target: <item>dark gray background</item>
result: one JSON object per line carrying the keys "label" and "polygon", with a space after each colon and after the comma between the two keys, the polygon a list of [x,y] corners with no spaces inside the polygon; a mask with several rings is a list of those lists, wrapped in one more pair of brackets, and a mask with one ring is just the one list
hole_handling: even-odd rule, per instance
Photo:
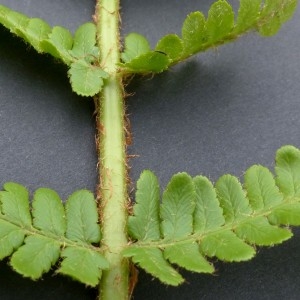
{"label": "dark gray background", "polygon": [[[191,59],[167,72],[152,78],[134,79],[128,87],[128,93],[136,93],[127,99],[128,112],[131,121],[135,145],[130,147],[129,152],[140,156],[131,160],[132,176],[135,182],[142,169],[148,168],[156,173],[164,187],[174,172],[187,171],[193,175],[204,174],[214,181],[225,172],[241,177],[245,169],[256,162],[272,168],[275,150],[286,143],[300,147],[300,87],[299,83],[300,69],[299,41],[300,13],[299,8],[293,20],[284,26],[277,36],[267,39],[251,34],[235,43],[223,46]],[[0,183],[15,181],[24,184],[32,191],[41,186],[54,188],[64,199],[77,188],[96,189],[96,160],[94,138],[93,100],[77,97],[70,89],[65,68],[47,56],[41,56],[0,27],[0,100]],[[234,264],[216,263],[216,274],[212,276],[184,273],[188,281],[179,288],[165,287],[142,272],[133,299],[300,299],[300,230],[294,230],[295,237],[283,245],[272,248],[259,248],[256,258],[249,262]],[[168,33],[180,33],[181,24],[188,13],[197,10],[207,11],[212,1],[188,0],[143,1],[139,0],[123,0],[122,6],[123,32],[127,33],[133,31],[145,34],[153,46],[162,35]],[[9,270],[6,260],[0,266],[0,300],[37,299],[95,299],[95,291],[61,276],[46,275],[36,283],[23,278]],[[53,25],[57,24],[65,26],[74,31],[82,22],[89,21],[93,12],[94,0],[0,0],[1,4],[7,5],[29,15],[43,18]],[[235,7],[239,1],[231,0]]]}

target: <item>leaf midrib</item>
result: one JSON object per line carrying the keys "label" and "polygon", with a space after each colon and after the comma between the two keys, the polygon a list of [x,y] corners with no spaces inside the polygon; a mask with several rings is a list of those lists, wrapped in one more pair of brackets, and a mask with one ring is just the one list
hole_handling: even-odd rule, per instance
{"label": "leaf midrib", "polygon": [[76,242],[69,239],[63,236],[59,236],[53,233],[40,230],[32,226],[30,227],[26,226],[24,227],[19,224],[18,223],[11,220],[6,216],[4,215],[0,215],[0,220],[1,220],[17,227],[24,232],[25,236],[40,236],[45,237],[52,240],[57,243],[60,243],[63,248],[70,247],[81,249],[88,249],[95,252],[102,254],[103,254],[105,248],[104,246],[98,247],[94,246],[83,241],[79,242]]}
{"label": "leaf midrib", "polygon": [[257,219],[263,217],[267,217],[275,210],[285,206],[287,204],[291,204],[289,205],[295,204],[300,202],[300,197],[287,197],[284,201],[277,205],[271,207],[266,210],[260,211],[253,211],[252,214],[248,215],[244,219],[226,224],[218,228],[212,229],[205,232],[197,233],[187,236],[171,240],[169,239],[163,239],[156,241],[140,241],[134,242],[125,247],[126,250],[131,247],[146,248],[159,248],[164,249],[164,248],[176,245],[187,244],[197,242],[201,242],[206,236],[218,234],[229,230],[234,232],[235,228],[239,226],[252,220]]}

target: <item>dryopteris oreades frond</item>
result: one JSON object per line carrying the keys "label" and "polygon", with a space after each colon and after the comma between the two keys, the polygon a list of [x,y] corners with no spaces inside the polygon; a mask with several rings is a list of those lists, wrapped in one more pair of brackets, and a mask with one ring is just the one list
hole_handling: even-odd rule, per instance
{"label": "dryopteris oreades frond", "polygon": [[[146,38],[136,33],[129,34],[125,39],[125,48],[122,57],[124,63],[120,65],[125,73],[148,73],[152,72],[156,73],[161,72],[193,55],[235,40],[244,34],[250,31],[257,31],[263,36],[271,36],[277,33],[281,26],[292,17],[297,5],[297,0],[240,0],[240,7],[235,21],[234,11],[229,3],[225,0],[217,0],[209,9],[207,18],[199,11],[193,12],[188,15],[183,24],[181,38],[175,34],[170,34],[163,37],[157,44],[154,50],[139,47],[142,40],[145,45],[147,42]],[[153,68],[153,56],[155,56],[156,63]]]}
{"label": "dryopteris oreades frond", "polygon": [[89,22],[82,25],[75,32],[74,38],[68,29],[58,26],[51,28],[50,25],[43,20],[38,18],[30,18],[25,15],[10,9],[0,4],[0,23],[14,34],[18,36],[33,47],[38,53],[47,53],[60,60],[71,68],[68,73],[73,91],[82,96],[93,96],[101,91],[103,83],[103,79],[107,78],[108,74],[100,68],[98,62],[99,50],[96,46],[96,28],[95,24]]}
{"label": "dryopteris oreades frond", "polygon": [[30,208],[28,191],[21,185],[14,183],[6,183],[0,194],[1,211],[0,216],[0,259],[11,256],[10,261],[12,268],[22,275],[34,279],[38,279],[62,258],[57,272],[71,277],[89,286],[97,286],[101,277],[101,270],[108,268],[108,263],[102,254],[102,249],[93,245],[93,243],[99,243],[101,238],[96,202],[92,193],[85,190],[81,190],[74,193],[67,200],[65,206],[56,192],[45,188],[40,188],[35,192],[32,203],[32,211]]}
{"label": "dryopteris oreades frond", "polygon": [[255,165],[249,168],[245,174],[243,187],[236,177],[229,175],[222,176],[214,186],[207,177],[199,176],[192,178],[187,173],[180,173],[172,177],[162,197],[162,201],[160,205],[160,195],[158,182],[156,176],[151,171],[144,171],[137,184],[136,203],[133,208],[133,215],[129,217],[128,224],[129,233],[133,241],[123,252],[124,256],[129,257],[142,268],[166,284],[175,285],[182,283],[184,279],[169,263],[173,263],[190,271],[209,273],[214,273],[214,268],[206,257],[216,257],[221,260],[230,262],[249,260],[255,255],[255,246],[272,246],[291,238],[292,234],[288,226],[300,226],[300,150],[292,146],[285,146],[277,151],[275,171],[276,175],[275,180],[269,170],[263,166]]}

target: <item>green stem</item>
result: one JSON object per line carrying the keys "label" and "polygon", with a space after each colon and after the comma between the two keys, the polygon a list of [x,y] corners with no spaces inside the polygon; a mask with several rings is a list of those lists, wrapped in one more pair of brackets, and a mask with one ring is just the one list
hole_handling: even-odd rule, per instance
{"label": "green stem", "polygon": [[98,139],[99,137],[98,145],[100,184],[98,193],[100,201],[100,210],[103,236],[102,241],[102,245],[106,249],[104,254],[111,267],[103,273],[100,285],[100,297],[104,300],[119,300],[128,299],[128,262],[120,253],[127,243],[127,232],[126,228],[127,218],[127,203],[126,166],[124,119],[124,105],[122,79],[118,73],[117,64],[120,60],[119,31],[119,0],[97,0],[96,13],[98,40],[101,56],[100,61],[101,67],[111,75],[106,81],[103,89],[97,103]]}

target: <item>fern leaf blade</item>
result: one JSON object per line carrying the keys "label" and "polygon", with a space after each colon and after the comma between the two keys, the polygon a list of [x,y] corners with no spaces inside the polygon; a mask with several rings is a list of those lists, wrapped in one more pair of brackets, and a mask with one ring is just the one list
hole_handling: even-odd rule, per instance
{"label": "fern leaf blade", "polygon": [[213,43],[221,39],[225,36],[232,31],[234,24],[234,13],[232,8],[226,0],[219,0],[213,4],[210,8],[208,13],[208,17],[206,22],[206,26],[208,38],[208,43]]}
{"label": "fern leaf blade", "polygon": [[298,4],[298,0],[286,0],[281,6],[281,10],[279,11],[281,22],[282,23],[286,22],[292,18],[292,16],[293,16]]}
{"label": "fern leaf blade", "polygon": [[25,236],[24,231],[19,228],[19,227],[12,224],[6,221],[0,219],[0,260],[6,257],[11,255],[15,249],[19,248],[23,243]]}
{"label": "fern leaf blade", "polygon": [[132,257],[132,261],[137,264],[146,271],[163,282],[170,285],[176,286],[180,284],[184,281],[180,274],[172,268],[164,258],[162,253],[159,249],[153,248],[148,248],[129,247],[122,252],[125,257]]}
{"label": "fern leaf blade", "polygon": [[244,177],[245,181],[245,187],[247,191],[247,196],[249,200],[250,204],[254,211],[262,211],[267,210],[283,202],[283,197],[276,185],[273,175],[267,168],[261,166],[255,165],[247,170]]}
{"label": "fern leaf blade", "polygon": [[91,62],[95,60],[95,58],[99,56],[98,49],[95,45],[96,45],[96,25],[92,23],[88,22],[80,26],[76,31],[74,37],[74,42],[72,50],[70,50],[70,54],[78,59],[86,60],[87,62]]}
{"label": "fern leaf blade", "polygon": [[64,208],[61,200],[58,194],[54,190],[44,188],[40,188],[35,192],[34,197],[32,204],[33,210],[33,225],[44,232],[49,232],[54,234],[58,236],[64,236],[66,229],[66,221]]}
{"label": "fern leaf blade", "polygon": [[86,190],[80,190],[75,192],[67,199],[66,206],[67,227],[66,232],[66,237],[73,241],[87,243],[98,243],[101,237],[100,232],[100,227],[98,223],[98,217],[97,206],[94,197],[92,193]]}
{"label": "fern leaf blade", "polygon": [[5,19],[5,15],[11,10],[9,8],[5,6],[0,4],[0,20],[1,24],[3,24]]}
{"label": "fern leaf blade", "polygon": [[216,186],[217,193],[221,206],[223,209],[225,219],[227,223],[235,222],[245,218],[248,215],[250,215],[252,211],[249,202],[241,185],[237,178],[233,176],[229,175],[224,175],[217,181]]}
{"label": "fern leaf blade", "polygon": [[127,73],[159,73],[167,69],[171,61],[166,54],[154,51],[150,51],[146,53],[141,55],[140,55],[135,58],[124,64],[121,64],[121,67],[123,67]]}
{"label": "fern leaf blade", "polygon": [[150,46],[148,41],[144,36],[137,33],[129,33],[125,38],[125,47],[124,51],[121,55],[122,60],[126,63],[137,57],[150,51]]}
{"label": "fern leaf blade", "polygon": [[196,242],[192,244],[177,245],[166,247],[164,251],[164,257],[172,263],[174,263],[188,270],[201,273],[213,273],[214,269],[212,265],[200,254],[199,246]]}
{"label": "fern leaf blade", "polygon": [[84,60],[78,60],[72,63],[70,68],[68,72],[70,79],[71,85],[74,92],[81,96],[89,97],[93,96],[101,91],[103,84],[103,79],[108,77],[108,74],[99,67],[93,66],[88,63]]}
{"label": "fern leaf blade", "polygon": [[169,239],[186,236],[192,233],[193,229],[193,214],[195,206],[195,191],[192,179],[188,174],[184,173],[180,173],[173,176],[170,181],[166,189],[163,194],[162,200],[162,204],[160,209],[162,221],[161,226],[162,232],[165,238]]}
{"label": "fern leaf blade", "polygon": [[287,240],[293,236],[290,230],[270,225],[266,218],[260,217],[261,218],[256,218],[245,222],[238,226],[235,230],[237,236],[251,244],[254,244],[260,246],[271,246],[275,244],[279,244]]}
{"label": "fern leaf blade", "polygon": [[33,19],[29,19],[29,21],[22,33],[26,41],[30,44],[39,52],[43,52],[43,50],[41,46],[41,42],[45,39],[47,39],[48,35],[51,31],[51,29],[50,25],[41,19],[37,18],[31,18]]}
{"label": "fern leaf blade", "polygon": [[22,32],[27,25],[29,21],[29,18],[23,14],[20,13],[12,10],[2,5],[1,4],[0,17],[0,21],[2,25],[8,29],[13,33],[23,38],[25,37],[22,33]]}
{"label": "fern leaf blade", "polygon": [[[80,190],[72,194],[68,199],[66,205],[66,214],[61,200],[57,193],[51,189],[41,188],[35,192],[32,203],[33,227],[31,223],[31,215],[29,209],[28,192],[25,187],[15,183],[5,183],[4,190],[0,194],[2,212],[0,212],[0,259],[11,255],[10,263],[13,269],[22,275],[35,280],[39,278],[56,263],[60,256],[64,258],[59,272],[66,274],[88,285],[94,286],[98,284],[102,269],[108,269],[108,262],[100,253],[100,247],[95,247],[90,243],[99,243],[101,237],[99,224],[97,206],[93,194],[86,190]],[[85,265],[78,270],[78,263]]]}
{"label": "fern leaf blade", "polygon": [[42,49],[40,45],[41,41],[46,38],[51,31],[50,25],[41,19],[37,18],[29,18],[23,14],[12,10],[4,6],[0,6],[0,23],[2,24],[12,32],[22,38],[34,47],[38,52],[42,52]]}
{"label": "fern leaf blade", "polygon": [[252,258],[255,254],[255,250],[250,246],[245,243],[240,239],[231,231],[228,230],[220,233],[213,233],[204,237],[200,244],[201,249],[207,256],[211,257],[215,256],[221,260],[231,262],[236,261],[236,262],[248,260]]}
{"label": "fern leaf blade", "polygon": [[223,212],[219,204],[215,190],[211,182],[205,177],[201,176],[198,176],[193,179],[195,185],[196,197],[196,205],[194,213],[194,233],[200,233],[218,228],[224,224],[225,220],[223,216]]}
{"label": "fern leaf blade", "polygon": [[263,10],[262,8],[258,29],[260,34],[264,36],[271,36],[277,33],[281,27],[283,23],[289,20],[292,16],[297,6],[297,0],[265,0]]}
{"label": "fern leaf blade", "polygon": [[37,279],[41,277],[43,273],[50,271],[51,266],[55,264],[59,257],[60,251],[60,243],[55,242],[51,239],[45,237],[39,236],[38,237],[32,236],[28,236],[25,240],[25,245],[21,246],[12,256],[11,261],[10,261],[13,268],[19,273],[26,277],[29,277],[33,279]]}
{"label": "fern leaf blade", "polygon": [[102,270],[108,268],[108,263],[106,259],[99,253],[83,248],[79,249],[67,247],[63,250],[62,254],[63,260],[59,269],[58,272],[62,274],[67,275],[85,284],[93,287],[98,284],[102,274]]}
{"label": "fern leaf blade", "polygon": [[236,31],[238,32],[242,32],[254,26],[256,22],[259,17],[260,10],[262,1],[260,0],[240,0],[240,7],[238,13],[237,21],[236,26]]}
{"label": "fern leaf blade", "polygon": [[[23,14],[8,8],[0,4],[0,23],[5,27],[31,45],[38,53],[47,53],[53,56],[53,57],[61,59],[65,64],[70,65],[74,59],[85,59],[89,61],[95,61],[95,55],[98,55],[97,48],[90,45],[92,42],[96,43],[95,39],[91,38],[91,34],[93,37],[93,31],[92,29],[84,31],[88,26],[82,29],[78,30],[77,39],[77,43],[74,48],[74,52],[72,52],[73,40],[71,33],[65,28],[58,26],[51,28],[49,24],[43,20],[38,18],[30,18]],[[83,45],[87,40],[87,46]]]}
{"label": "fern leaf blade", "polygon": [[10,182],[4,184],[4,191],[0,191],[0,199],[2,206],[2,211],[9,220],[22,227],[31,227],[31,215],[29,209],[29,194],[26,188],[19,184]]}
{"label": "fern leaf blade", "polygon": [[295,202],[297,203],[287,203],[273,210],[268,217],[268,219],[271,224],[280,225],[286,225],[299,226],[300,224],[300,202]]}
{"label": "fern leaf blade", "polygon": [[160,51],[166,54],[172,61],[180,58],[182,54],[183,50],[183,43],[182,41],[177,35],[173,34],[169,34],[160,39],[155,48],[156,51]]}
{"label": "fern leaf blade", "polygon": [[152,240],[157,240],[160,238],[159,217],[159,207],[160,197],[159,184],[156,176],[150,171],[146,170],[141,174],[140,178],[137,183],[136,202],[134,206],[134,216],[130,216],[128,222],[128,228],[130,235],[136,239],[143,241]]}
{"label": "fern leaf blade", "polygon": [[52,30],[47,39],[46,39],[41,42],[41,46],[44,52],[48,53],[53,56],[60,59],[65,63],[68,65],[70,65],[72,61],[72,57],[69,53],[69,50],[71,50],[73,45],[73,39],[72,35],[69,30],[60,26],[55,26]]}
{"label": "fern leaf blade", "polygon": [[205,258],[210,257],[216,257],[222,261],[235,262],[250,260],[255,254],[255,246],[272,246],[283,242],[291,238],[293,234],[289,229],[280,225],[300,225],[300,150],[292,146],[285,146],[277,151],[275,170],[277,174],[276,180],[267,168],[257,165],[250,167],[245,174],[245,182],[243,187],[236,177],[229,175],[222,176],[214,186],[205,176],[197,176],[192,180],[187,173],[180,173],[173,176],[163,194],[163,199],[159,209],[161,220],[161,229],[163,237],[159,239],[143,241],[136,237],[138,241],[127,247],[124,254],[163,282],[170,284],[165,278],[159,277],[157,264],[174,264],[192,271],[212,273],[213,267]]}
{"label": "fern leaf blade", "polygon": [[296,197],[300,196],[300,150],[292,146],[284,146],[277,151],[276,158],[276,165],[275,170],[277,175],[276,182],[281,192],[287,197]]}
{"label": "fern leaf blade", "polygon": [[202,45],[205,41],[207,37],[207,35],[205,25],[205,18],[203,14],[203,13],[197,11],[197,12],[190,13],[185,20],[183,24],[182,31],[182,37],[184,45],[184,52],[188,55],[189,55],[196,52],[200,50]]}
{"label": "fern leaf blade", "polygon": [[269,0],[265,1],[259,0],[240,0],[240,6],[238,12],[236,24],[234,24],[234,12],[227,0],[218,0],[212,4],[209,10],[207,21],[202,13],[197,11],[188,15],[183,24],[182,31],[182,38],[184,46],[184,50],[181,56],[172,61],[172,65],[178,63],[199,52],[208,50],[209,48],[213,48],[238,39],[241,35],[253,30],[257,31],[263,36],[270,36],[276,33],[282,27],[283,23],[289,20],[296,10],[298,0]]}

